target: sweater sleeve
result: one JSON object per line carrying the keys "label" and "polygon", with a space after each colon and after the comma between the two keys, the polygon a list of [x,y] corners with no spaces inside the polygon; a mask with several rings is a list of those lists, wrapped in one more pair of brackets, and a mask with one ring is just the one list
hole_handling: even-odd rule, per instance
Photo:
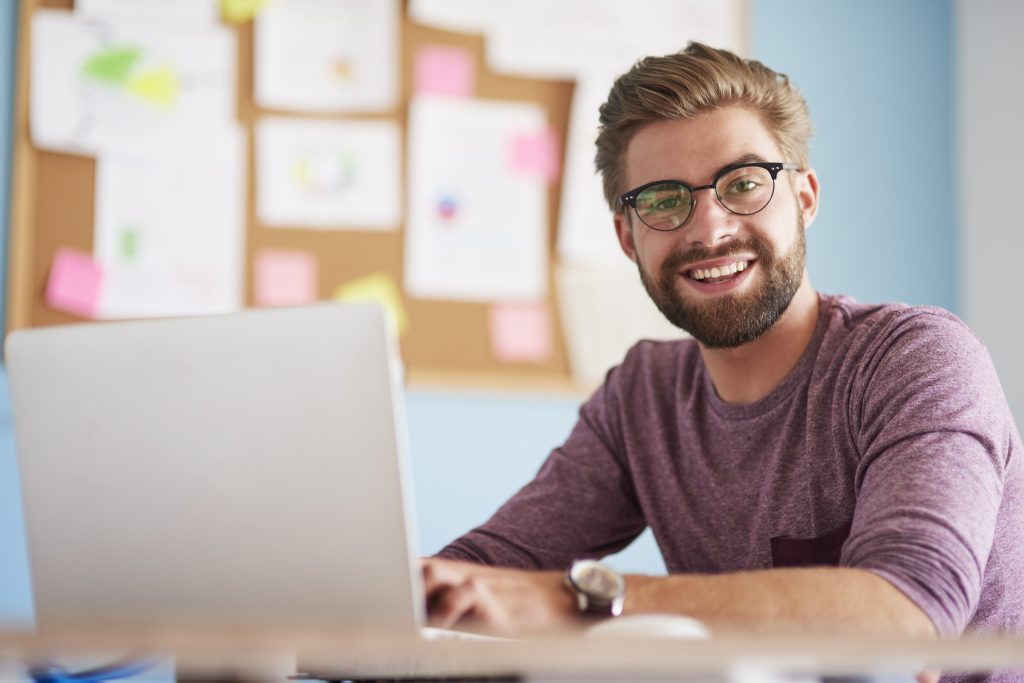
{"label": "sweater sleeve", "polygon": [[535,477],[508,501],[487,521],[442,549],[438,556],[485,564],[530,569],[563,569],[574,559],[582,557],[599,557],[616,552],[631,543],[645,528],[616,427],[616,369],[611,372],[604,385],[581,407],[579,419],[566,442],[551,453]]}
{"label": "sweater sleeve", "polygon": [[962,323],[947,314],[934,311],[898,316],[881,323],[871,347],[865,354],[851,393],[849,422],[861,459],[855,475],[857,499],[851,534],[843,550],[841,564],[869,570],[893,583],[931,618],[940,636],[953,637],[962,633],[977,607],[1001,501],[1014,426],[998,379],[986,349]]}

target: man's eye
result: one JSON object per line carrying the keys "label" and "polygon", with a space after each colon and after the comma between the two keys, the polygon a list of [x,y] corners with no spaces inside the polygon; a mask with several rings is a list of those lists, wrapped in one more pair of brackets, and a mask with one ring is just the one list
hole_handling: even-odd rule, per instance
{"label": "man's eye", "polygon": [[733,182],[728,186],[727,191],[728,194],[741,194],[755,190],[760,185],[755,181],[748,178],[740,179]]}
{"label": "man's eye", "polygon": [[638,204],[645,214],[664,212],[671,212],[688,206],[689,202],[687,196],[677,193],[671,193],[671,194],[646,198],[647,201]]}

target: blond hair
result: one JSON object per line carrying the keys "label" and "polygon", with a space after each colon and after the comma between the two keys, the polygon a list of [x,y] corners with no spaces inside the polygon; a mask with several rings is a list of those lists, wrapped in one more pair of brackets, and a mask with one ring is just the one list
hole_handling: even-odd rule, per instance
{"label": "blond hair", "polygon": [[618,197],[630,188],[623,187],[625,156],[629,141],[645,124],[659,120],[690,119],[704,112],[732,105],[747,107],[759,115],[786,157],[783,161],[796,163],[805,169],[809,164],[809,141],[812,129],[806,102],[787,76],[772,70],[757,61],[742,58],[731,52],[693,41],[681,52],[661,57],[645,57],[616,80],[605,103],[600,108],[600,128],[597,140],[596,167],[602,178],[605,197],[613,211],[620,210]]}

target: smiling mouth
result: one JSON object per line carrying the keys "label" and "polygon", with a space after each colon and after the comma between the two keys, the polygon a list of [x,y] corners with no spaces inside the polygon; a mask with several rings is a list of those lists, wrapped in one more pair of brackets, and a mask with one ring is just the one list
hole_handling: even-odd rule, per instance
{"label": "smiling mouth", "polygon": [[753,261],[740,259],[730,263],[710,268],[695,268],[685,272],[686,276],[691,279],[708,284],[715,284],[727,281],[734,278],[740,273],[744,271]]}

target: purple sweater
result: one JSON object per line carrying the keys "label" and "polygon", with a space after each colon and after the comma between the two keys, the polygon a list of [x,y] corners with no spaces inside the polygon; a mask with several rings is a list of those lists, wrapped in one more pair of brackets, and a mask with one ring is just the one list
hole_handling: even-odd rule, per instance
{"label": "purple sweater", "polygon": [[537,475],[488,521],[443,549],[441,556],[510,567],[562,569],[576,557],[605,555],[623,549],[649,525],[670,572],[714,573],[788,566],[842,566],[866,569],[887,579],[929,615],[941,636],[955,636],[966,630],[1024,632],[1024,475],[1020,439],[986,348],[956,317],[938,308],[861,304],[849,298],[822,296],[817,328],[798,364],[769,395],[749,405],[727,404],[718,397],[694,341],[639,342],[581,409],[579,420],[565,444],[553,451]]}

